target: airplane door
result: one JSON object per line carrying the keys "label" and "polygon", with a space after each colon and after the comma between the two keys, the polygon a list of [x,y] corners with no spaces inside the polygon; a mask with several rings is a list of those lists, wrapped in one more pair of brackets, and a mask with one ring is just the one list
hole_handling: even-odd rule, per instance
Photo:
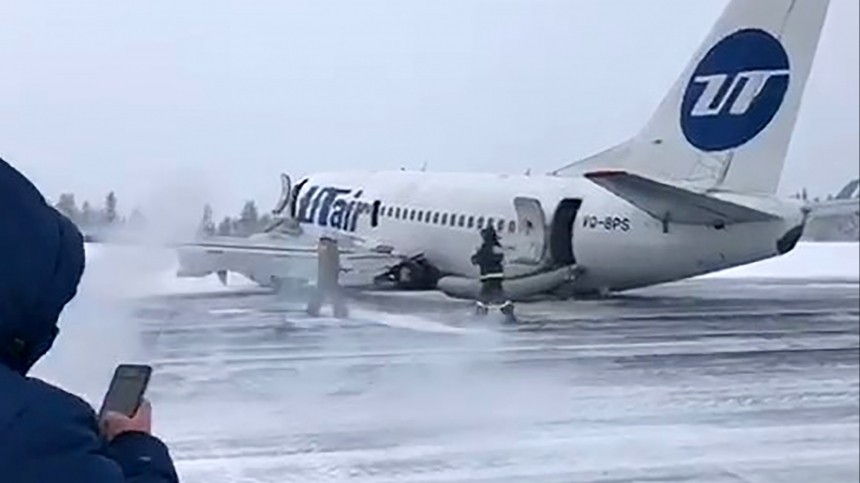
{"label": "airplane door", "polygon": [[543,209],[539,201],[533,198],[518,197],[513,200],[517,216],[517,246],[516,253],[513,262],[537,265],[543,261],[546,244],[546,223]]}

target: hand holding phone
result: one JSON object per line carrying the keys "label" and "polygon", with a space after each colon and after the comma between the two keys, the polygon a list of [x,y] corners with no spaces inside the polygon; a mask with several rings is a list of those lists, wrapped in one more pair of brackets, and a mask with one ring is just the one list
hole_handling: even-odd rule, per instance
{"label": "hand holding phone", "polygon": [[134,416],[141,404],[152,373],[152,367],[145,365],[121,364],[116,369],[99,412],[100,417],[105,416],[107,412],[115,412],[130,418]]}
{"label": "hand holding phone", "polygon": [[108,442],[112,441],[115,437],[121,434],[131,432],[150,434],[152,433],[152,425],[151,404],[145,399],[144,399],[134,417],[130,418],[115,412],[107,412],[100,422],[100,429],[102,434]]}
{"label": "hand holding phone", "polygon": [[150,366],[125,364],[117,367],[99,413],[100,426],[103,434],[109,441],[119,434],[129,431],[151,433],[151,408],[149,404],[143,397],[149,382],[152,370]]}

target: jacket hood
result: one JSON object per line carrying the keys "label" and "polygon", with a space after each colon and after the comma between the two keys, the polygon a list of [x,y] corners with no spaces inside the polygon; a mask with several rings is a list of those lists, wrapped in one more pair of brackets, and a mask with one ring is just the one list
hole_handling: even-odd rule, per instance
{"label": "jacket hood", "polygon": [[50,348],[58,332],[57,324],[61,311],[75,295],[83,272],[85,261],[83,237],[73,223],[48,204],[35,186],[20,173],[0,158],[0,363],[24,375]]}

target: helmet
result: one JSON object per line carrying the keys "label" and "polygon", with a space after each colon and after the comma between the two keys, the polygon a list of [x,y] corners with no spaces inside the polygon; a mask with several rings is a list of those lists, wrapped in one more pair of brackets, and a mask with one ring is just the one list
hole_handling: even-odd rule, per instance
{"label": "helmet", "polygon": [[481,230],[481,235],[484,241],[487,242],[493,243],[498,241],[498,236],[493,225],[489,225]]}

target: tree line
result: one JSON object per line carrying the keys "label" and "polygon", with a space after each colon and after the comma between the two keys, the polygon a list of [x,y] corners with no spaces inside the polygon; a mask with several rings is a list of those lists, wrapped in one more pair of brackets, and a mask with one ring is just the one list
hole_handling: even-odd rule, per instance
{"label": "tree line", "polygon": [[272,217],[269,213],[260,214],[254,201],[246,201],[237,217],[226,216],[216,225],[213,219],[213,212],[210,205],[206,204],[203,211],[203,218],[197,232],[203,236],[232,236],[245,237],[262,232],[272,223]]}
{"label": "tree line", "polygon": [[88,231],[120,225],[133,224],[143,224],[145,220],[140,210],[134,208],[128,217],[122,216],[118,210],[118,202],[116,194],[111,190],[106,196],[101,206],[94,206],[86,199],[79,207],[74,193],[64,193],[60,195],[54,207],[68,218],[84,231]]}
{"label": "tree line", "polygon": [[[82,232],[90,234],[113,228],[124,227],[134,227],[141,228],[145,227],[147,219],[139,208],[134,208],[126,217],[119,209],[119,203],[116,193],[111,190],[100,205],[96,206],[86,200],[79,206],[74,193],[62,193],[54,205],[56,209],[75,223]],[[261,215],[254,201],[250,200],[245,203],[237,216],[224,216],[217,225],[213,220],[213,211],[210,205],[206,204],[203,208],[203,218],[197,227],[198,233],[204,236],[233,236],[246,237],[263,231],[272,223],[272,217],[267,212]]]}

